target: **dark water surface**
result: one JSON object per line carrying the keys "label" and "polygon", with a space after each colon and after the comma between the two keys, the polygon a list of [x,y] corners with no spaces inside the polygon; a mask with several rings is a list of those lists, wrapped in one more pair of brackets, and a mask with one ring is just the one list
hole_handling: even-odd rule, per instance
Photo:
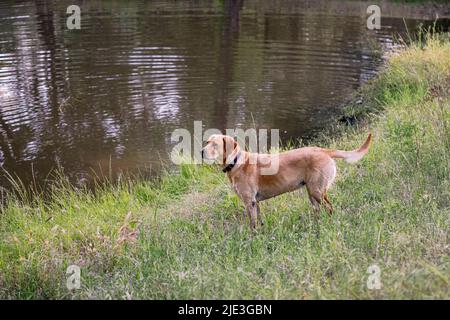
{"label": "dark water surface", "polygon": [[[411,5],[382,2],[382,30],[371,31],[366,28],[366,3],[354,1],[105,1],[0,1],[0,166],[29,183],[34,175],[38,185],[43,182],[49,171],[60,165],[76,184],[89,180],[93,171],[116,174],[121,171],[158,169],[161,161],[167,160],[171,148],[170,137],[173,130],[179,128],[192,129],[194,120],[202,120],[205,128],[279,128],[283,138],[310,136],[338,114],[340,106],[353,90],[375,74],[382,61],[380,53],[394,47],[394,34],[404,34],[406,24],[411,31],[421,22],[432,23],[436,14],[449,17],[449,8],[444,5]],[[68,30],[66,26],[66,7],[77,3],[81,8],[81,30]],[[7,185],[2,171],[1,184]]]}

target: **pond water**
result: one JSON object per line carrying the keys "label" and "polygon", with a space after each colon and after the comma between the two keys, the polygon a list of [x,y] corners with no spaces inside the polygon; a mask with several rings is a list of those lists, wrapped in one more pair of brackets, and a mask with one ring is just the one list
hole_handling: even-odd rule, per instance
{"label": "pond water", "polygon": [[[95,174],[113,175],[125,171],[157,171],[172,149],[171,134],[177,128],[193,129],[194,120],[202,121],[204,128],[278,128],[283,139],[310,137],[338,115],[343,102],[349,94],[374,75],[382,62],[381,53],[394,47],[397,34],[404,35],[406,27],[413,32],[419,23],[433,23],[437,12],[440,17],[450,17],[448,6],[381,2],[382,18],[380,30],[368,30],[366,24],[368,3],[356,1],[218,1],[103,1],[91,0],[81,2],[81,30],[69,30],[66,26],[66,8],[75,1],[1,1],[0,6],[0,146],[1,184],[6,187],[5,170],[18,176],[27,184],[33,181],[41,185],[51,170],[61,166],[74,183],[85,183]],[[448,28],[448,18],[438,22]]]}

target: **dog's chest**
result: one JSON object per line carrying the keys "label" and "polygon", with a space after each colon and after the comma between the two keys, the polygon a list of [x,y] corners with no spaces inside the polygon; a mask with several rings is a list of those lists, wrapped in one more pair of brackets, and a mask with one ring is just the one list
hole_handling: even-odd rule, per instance
{"label": "dog's chest", "polygon": [[241,197],[245,196],[248,193],[252,191],[248,179],[242,178],[241,176],[237,176],[230,179],[231,185],[233,190]]}
{"label": "dog's chest", "polygon": [[232,188],[236,193],[240,193],[237,191],[239,191],[239,187],[238,187],[239,185],[234,178],[233,180],[232,178],[231,183]]}

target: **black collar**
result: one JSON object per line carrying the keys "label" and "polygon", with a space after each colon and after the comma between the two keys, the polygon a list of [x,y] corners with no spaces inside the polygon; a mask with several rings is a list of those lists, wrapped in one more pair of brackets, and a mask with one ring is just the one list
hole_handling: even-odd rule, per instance
{"label": "black collar", "polygon": [[228,164],[222,171],[225,173],[231,171],[236,164],[239,156],[239,153],[238,153],[232,162],[233,163]]}

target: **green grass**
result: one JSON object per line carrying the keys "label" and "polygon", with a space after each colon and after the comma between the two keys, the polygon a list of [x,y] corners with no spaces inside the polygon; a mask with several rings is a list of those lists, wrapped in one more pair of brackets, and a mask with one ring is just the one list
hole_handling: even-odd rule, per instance
{"label": "green grass", "polygon": [[[262,203],[265,225],[252,234],[243,218],[243,206],[232,191],[224,174],[214,167],[182,165],[178,173],[168,173],[156,182],[130,180],[102,187],[94,193],[72,187],[63,179],[53,189],[49,201],[38,196],[30,198],[26,193],[12,197],[0,210],[0,298],[36,298],[165,299],[190,298],[261,299],[306,299],[449,298],[449,128],[450,45],[447,39],[428,38],[392,56],[384,71],[357,93],[358,99],[363,99],[362,107],[347,106],[346,113],[359,119],[355,127],[336,126],[330,134],[319,137],[312,143],[334,148],[351,149],[359,145],[370,130],[374,135],[373,145],[368,155],[354,166],[338,161],[338,178],[329,195],[336,209],[334,216],[314,215],[304,191],[290,193]],[[72,264],[80,265],[82,275],[81,289],[70,292],[66,287],[66,267]],[[381,269],[381,290],[369,290],[366,285],[368,267],[376,263]]]}

